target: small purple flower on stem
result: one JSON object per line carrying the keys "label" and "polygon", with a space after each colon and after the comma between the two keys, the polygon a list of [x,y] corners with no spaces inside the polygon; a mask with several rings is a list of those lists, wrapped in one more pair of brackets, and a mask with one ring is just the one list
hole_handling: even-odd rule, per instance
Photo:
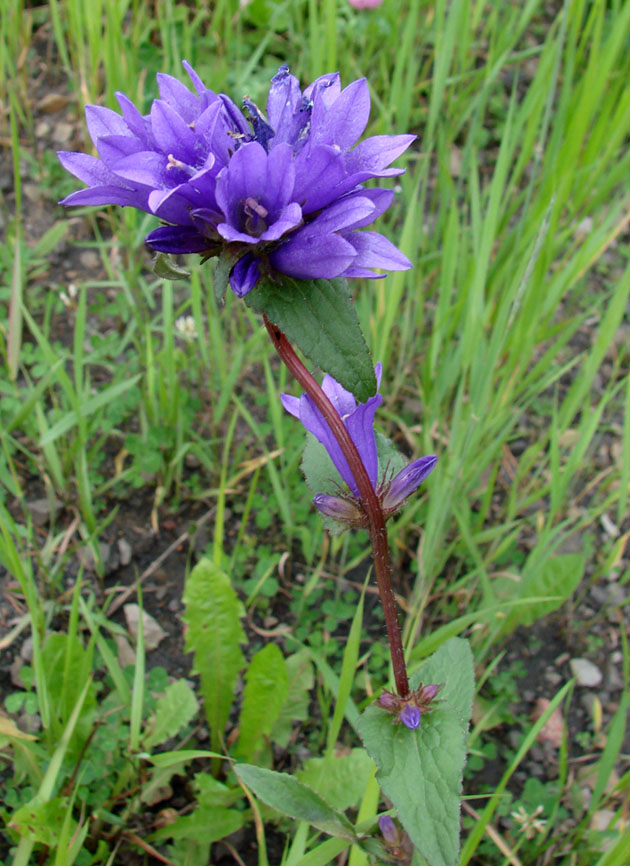
{"label": "small purple flower on stem", "polygon": [[[341,417],[357,449],[372,484],[379,498],[385,519],[393,515],[436,466],[437,456],[431,455],[416,459],[391,479],[378,483],[379,467],[375,432],[373,427],[375,412],[382,402],[382,395],[377,393],[365,402],[357,404],[356,399],[331,376],[326,374],[321,387]],[[285,410],[300,420],[303,425],[326,449],[337,471],[347,486],[349,492],[340,491],[339,497],[320,493],[313,500],[316,507],[325,514],[348,526],[366,526],[366,520],[356,483],[344,454],[321,413],[307,394],[302,394],[299,398],[282,393],[281,398]],[[382,366],[379,362],[375,368],[377,387],[381,386]]]}
{"label": "small purple flower on stem", "polygon": [[356,80],[342,90],[338,73],[323,75],[302,92],[298,81],[284,65],[273,78],[267,102],[267,116],[247,97],[242,104],[250,119],[225,95],[208,90],[189,64],[183,62],[194,87],[193,91],[169,75],[158,74],[160,97],[153,102],[149,114],[143,116],[124,93],[117,94],[122,115],[101,106],[86,106],[87,125],[98,156],[60,151],[58,157],[67,170],[88,186],[63,199],[65,205],[117,205],[134,207],[160,217],[164,224],[147,235],[146,244],[153,250],[169,253],[197,253],[206,258],[220,254],[228,245],[234,259],[229,282],[236,295],[245,296],[263,275],[276,272],[300,279],[384,276],[373,269],[402,270],[412,267],[409,261],[384,235],[364,230],[392,204],[392,190],[362,187],[366,179],[399,175],[404,170],[387,167],[414,141],[414,135],[378,135],[355,144],[367,125],[370,108],[369,88],[365,79]]}
{"label": "small purple flower on stem", "polygon": [[381,815],[378,820],[378,825],[388,852],[395,861],[402,863],[410,863],[413,855],[413,846],[407,833],[402,829],[397,827],[393,819],[386,815]]}
{"label": "small purple flower on stem", "polygon": [[394,724],[402,724],[410,730],[415,730],[421,725],[421,716],[433,710],[432,704],[443,684],[429,684],[424,687],[421,683],[418,688],[411,691],[405,698],[385,690],[376,700],[377,705],[395,717]]}
{"label": "small purple flower on stem", "polygon": [[378,822],[379,828],[387,845],[393,847],[399,844],[399,832],[394,822],[391,817],[384,815],[379,817]]}

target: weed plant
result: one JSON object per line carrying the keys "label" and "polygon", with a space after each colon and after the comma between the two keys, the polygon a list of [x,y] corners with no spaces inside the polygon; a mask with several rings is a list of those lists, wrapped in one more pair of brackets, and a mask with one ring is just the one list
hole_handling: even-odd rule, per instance
{"label": "weed plant", "polygon": [[[251,617],[287,615],[288,628],[231,662],[246,674],[235,757],[269,767],[298,761],[293,733],[297,723],[309,747],[300,778],[369,828],[379,810],[378,787],[353,734],[361,704],[388,679],[387,661],[373,635],[383,627],[375,612],[363,618],[365,536],[328,537],[310,506],[299,470],[303,442],[276,396],[290,388],[254,315],[228,293],[224,307],[215,300],[209,268],[195,269],[186,281],[170,282],[153,275],[142,241],[155,222],[133,211],[86,209],[69,218],[54,204],[71,189],[51,155],[65,122],[85,150],[84,103],[116,107],[118,89],[146,109],[155,95],[155,72],[181,76],[181,60],[188,59],[211,89],[260,99],[282,62],[304,82],[337,68],[345,82],[368,74],[373,107],[368,133],[417,132],[384,225],[415,267],[356,288],[356,306],[372,353],[388,370],[384,432],[410,455],[439,454],[429,491],[408,507],[391,528],[405,614],[404,643],[411,669],[455,635],[470,636],[479,680],[468,780],[502,752],[498,779],[465,814],[460,866],[470,863],[624,866],[629,846],[627,738],[629,662],[623,629],[625,695],[604,719],[594,709],[593,738],[581,752],[564,728],[553,782],[514,785],[514,777],[554,708],[568,716],[575,684],[558,687],[541,719],[509,718],[522,684],[513,666],[496,678],[501,655],[518,629],[531,641],[536,622],[613,575],[626,595],[630,434],[627,322],[630,287],[629,4],[616,0],[508,3],[501,0],[407,0],[360,12],[343,0],[251,1],[94,0],[50,0],[37,6],[5,0],[0,18],[3,241],[0,248],[0,557],[6,594],[16,601],[0,646],[7,659],[27,634],[32,640],[31,660],[0,715],[5,865],[117,863],[142,855],[180,864],[208,862],[210,845],[246,824],[254,828],[259,864],[326,864],[347,850],[350,866],[367,864],[369,854],[342,838],[323,836],[306,821],[281,824],[287,847],[272,854],[265,837],[278,815],[252,798],[244,780],[217,781],[230,707],[205,712],[212,741],[203,743],[198,695],[184,679],[146,670],[142,627],[130,666],[121,665],[115,637],[124,631],[111,611],[101,542],[134,491],[146,505],[146,522],[156,533],[171,516],[213,510],[204,578],[223,601]],[[158,793],[187,775],[190,812],[157,815]],[[574,777],[574,758],[586,754],[595,782],[585,805]],[[531,816],[541,804],[546,825],[528,837],[508,815],[516,808]],[[519,743],[505,748],[492,737],[497,715],[520,730]],[[270,689],[284,698],[266,721],[254,707]],[[66,254],[80,264],[74,290],[67,284]],[[47,500],[45,525],[34,521],[32,501]],[[287,553],[292,563],[290,599],[284,600]],[[60,108],[46,115],[49,96],[61,96]],[[77,549],[88,550],[75,582]],[[216,575],[230,573],[229,591]]]}

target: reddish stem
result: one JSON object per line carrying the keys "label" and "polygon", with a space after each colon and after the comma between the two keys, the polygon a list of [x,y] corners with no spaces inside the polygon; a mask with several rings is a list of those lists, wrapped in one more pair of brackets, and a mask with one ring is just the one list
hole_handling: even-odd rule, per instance
{"label": "reddish stem", "polygon": [[339,414],[312,375],[300,360],[283,332],[264,316],[264,322],[273,344],[281,359],[321,412],[344,454],[360,494],[362,504],[367,518],[378,588],[384,612],[396,687],[400,696],[405,697],[410,693],[393,588],[386,525],[381,506],[358,451]]}

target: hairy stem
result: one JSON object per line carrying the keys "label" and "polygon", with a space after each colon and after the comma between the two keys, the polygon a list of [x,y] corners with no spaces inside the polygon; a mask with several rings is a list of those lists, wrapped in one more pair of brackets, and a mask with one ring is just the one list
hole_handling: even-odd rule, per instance
{"label": "hairy stem", "polygon": [[264,322],[273,344],[281,359],[321,412],[344,454],[356,483],[367,519],[373,555],[376,578],[384,613],[397,691],[403,698],[409,694],[409,687],[393,588],[386,525],[379,501],[357,449],[336,409],[314,378],[298,357],[283,332],[264,316]]}

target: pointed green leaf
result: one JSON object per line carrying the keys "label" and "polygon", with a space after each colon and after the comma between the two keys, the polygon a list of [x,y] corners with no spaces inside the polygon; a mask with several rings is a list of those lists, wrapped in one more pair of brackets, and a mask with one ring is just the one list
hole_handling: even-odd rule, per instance
{"label": "pointed green leaf", "polygon": [[223,301],[227,290],[229,286],[229,276],[231,271],[240,258],[247,254],[249,250],[228,245],[221,248],[221,252],[218,255],[216,264],[213,275],[213,289],[215,297],[219,303]]}
{"label": "pointed green leaf", "polygon": [[460,805],[462,777],[466,756],[466,743],[474,686],[472,656],[466,641],[454,638],[443,645],[415,674],[411,687],[416,687],[418,683],[445,683],[432,712],[423,716],[419,728],[414,731],[394,722],[392,716],[374,705],[367,708],[359,719],[358,730],[366,749],[378,766],[377,779],[383,791],[396,807],[399,818],[419,852],[431,866],[457,866],[459,853]]}
{"label": "pointed green leaf", "polygon": [[335,810],[310,788],[298,781],[295,777],[247,764],[238,764],[233,767],[235,773],[241,780],[258,798],[277,811],[297,820],[303,820],[326,833],[354,842],[358,841],[353,827],[345,816]]}
{"label": "pointed green leaf", "polygon": [[314,684],[313,666],[307,651],[301,650],[285,658],[288,675],[288,696],[281,708],[271,731],[271,740],[283,748],[287,747],[295,721],[305,721],[309,716],[310,691]]}
{"label": "pointed green leaf", "polygon": [[236,754],[244,760],[251,760],[262,744],[263,738],[269,735],[287,697],[289,688],[287,667],[283,655],[276,644],[269,643],[253,657],[246,675],[246,683],[244,691]]}
{"label": "pointed green leaf", "polygon": [[187,579],[184,595],[186,610],[184,618],[187,625],[186,646],[188,651],[195,651],[195,672],[201,676],[201,693],[204,699],[206,714],[211,733],[213,749],[217,749],[227,721],[232,704],[237,677],[245,662],[239,644],[245,642],[245,635],[240,625],[241,605],[230,583],[229,576],[211,561],[204,559],[197,564]]}
{"label": "pointed green leaf", "polygon": [[197,700],[194,693],[184,680],[178,680],[168,686],[158,701],[154,718],[148,725],[149,733],[143,740],[142,744],[144,749],[149,750],[154,746],[160,744],[173,737],[187,725],[196,714],[198,707]]}
{"label": "pointed green leaf", "polygon": [[[572,595],[581,581],[585,566],[585,555],[578,553],[552,556],[541,562],[539,557],[531,557],[525,565],[521,581],[516,586],[519,599],[532,598],[532,603],[515,609],[506,617],[501,630],[501,634],[509,634],[519,625],[531,626],[538,618],[546,615],[559,607]],[[548,597],[549,601],[534,601],[534,598],[543,598]]]}
{"label": "pointed green leaf", "polygon": [[440,683],[444,684],[438,696],[441,701],[447,702],[457,710],[462,721],[467,727],[471,714],[475,689],[473,656],[468,641],[454,636],[446,642],[416,670],[410,680],[410,688],[417,688],[419,684]]}
{"label": "pointed green leaf", "polygon": [[156,275],[164,279],[173,281],[187,279],[190,277],[190,271],[177,265],[169,255],[162,253],[158,253],[155,258],[153,264],[153,270]]}
{"label": "pointed green leaf", "polygon": [[347,284],[344,280],[299,280],[284,276],[281,282],[263,278],[245,298],[248,305],[257,312],[265,313],[271,322],[279,327],[291,342],[296,344],[311,361],[338,381],[362,403],[376,392],[376,382],[372,360],[360,327]]}

